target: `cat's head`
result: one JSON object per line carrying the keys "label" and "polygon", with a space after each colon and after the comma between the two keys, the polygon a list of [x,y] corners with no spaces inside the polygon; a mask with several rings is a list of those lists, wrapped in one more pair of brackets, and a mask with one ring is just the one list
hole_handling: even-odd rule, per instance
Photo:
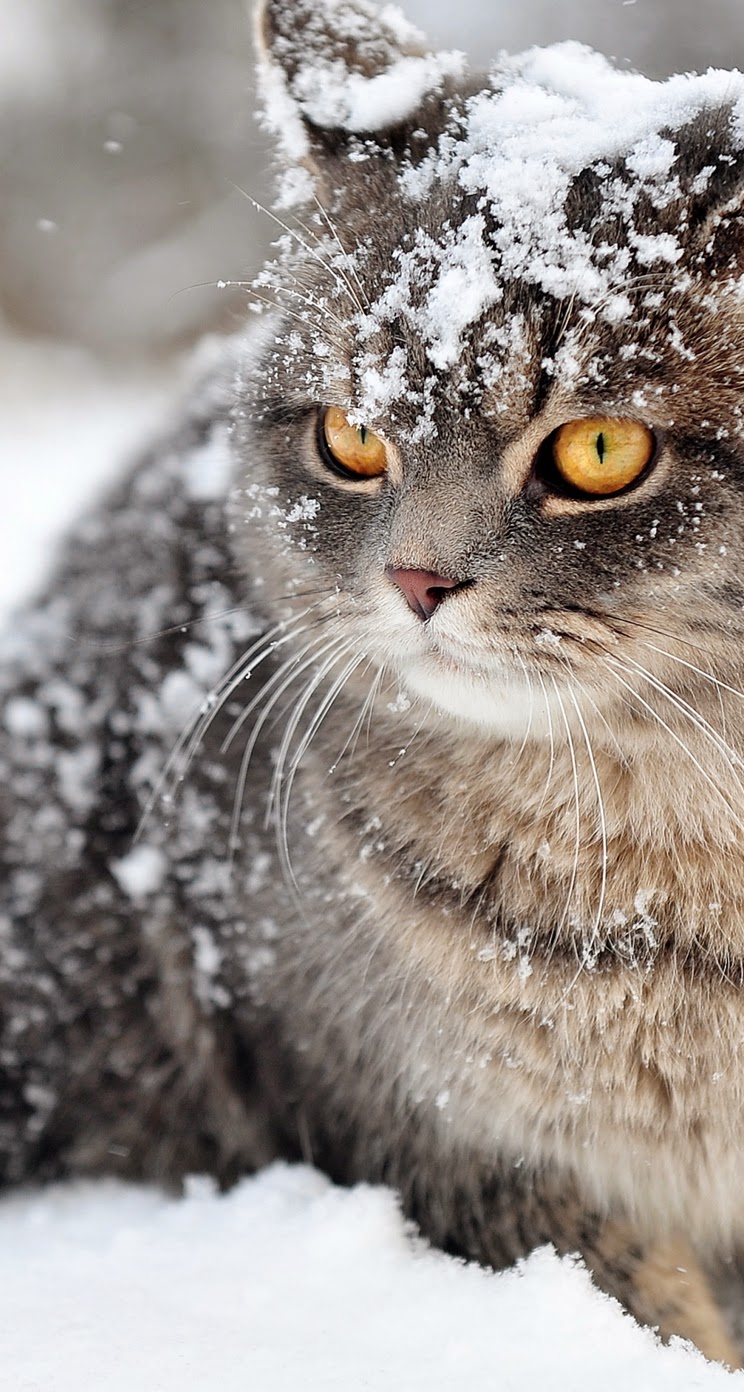
{"label": "cat's head", "polygon": [[364,652],[411,693],[427,698],[442,712],[506,733],[524,730],[527,689],[539,686],[564,707],[584,692],[592,720],[613,706],[643,722],[662,682],[678,700],[714,701],[716,680],[742,687],[744,622],[744,77],[719,72],[658,83],[615,69],[577,44],[532,51],[473,80],[459,55],[435,55],[395,10],[358,0],[267,0],[257,16],[267,122],[277,135],[284,171],[285,233],[276,262],[260,276],[256,293],[272,305],[244,373],[236,424],[240,474],[236,518],[279,613],[325,604],[350,655]]}

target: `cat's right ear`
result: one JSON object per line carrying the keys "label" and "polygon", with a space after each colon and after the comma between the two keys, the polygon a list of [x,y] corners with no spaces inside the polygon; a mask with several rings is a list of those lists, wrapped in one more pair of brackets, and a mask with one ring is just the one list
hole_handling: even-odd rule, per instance
{"label": "cat's right ear", "polygon": [[438,135],[446,119],[446,95],[464,72],[464,57],[458,53],[432,53],[421,35],[392,4],[381,8],[369,0],[260,0],[256,13],[256,38],[264,121],[278,142],[280,157],[293,175],[285,184],[285,200],[325,194],[339,182],[339,161],[403,155],[415,130],[424,127],[429,141]]}

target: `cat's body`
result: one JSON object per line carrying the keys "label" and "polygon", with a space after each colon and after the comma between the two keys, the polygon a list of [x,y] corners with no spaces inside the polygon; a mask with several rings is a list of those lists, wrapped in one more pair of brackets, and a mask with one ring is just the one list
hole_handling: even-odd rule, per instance
{"label": "cat's body", "polygon": [[[694,1338],[713,1356],[738,1359],[705,1277],[744,1242],[744,876],[741,869],[742,613],[744,306],[741,295],[744,104],[741,82],[673,89],[648,140],[553,155],[565,178],[565,206],[524,150],[521,192],[497,157],[491,112],[519,145],[525,90],[548,134],[560,129],[561,60],[534,58],[470,108],[451,61],[419,57],[399,21],[328,0],[325,5],[270,5],[263,34],[273,51],[269,105],[291,155],[308,161],[335,223],[319,213],[268,279],[278,301],[250,349],[237,339],[190,420],[78,534],[45,600],[4,644],[2,1008],[0,1148],[7,1180],[102,1172],[172,1181],[206,1168],[226,1182],[277,1153],[310,1158],[341,1180],[386,1180],[435,1242],[498,1266],[545,1240],[584,1254],[598,1278],[643,1319]],[[565,422],[637,420],[655,448],[638,481],[600,498],[559,485],[544,450]],[[329,465],[326,405],[354,412],[388,440],[384,475],[364,477]],[[395,116],[373,142],[364,132],[379,101]],[[393,67],[393,95],[366,79]],[[579,56],[593,82],[610,73]]]}

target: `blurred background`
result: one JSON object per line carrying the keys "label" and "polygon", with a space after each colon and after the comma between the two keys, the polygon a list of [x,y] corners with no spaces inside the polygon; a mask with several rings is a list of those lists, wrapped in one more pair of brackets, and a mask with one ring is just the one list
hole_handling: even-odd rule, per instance
{"label": "blurred background", "polygon": [[[255,120],[250,24],[245,0],[0,0],[0,477],[14,476],[13,508],[0,509],[4,570],[31,576],[40,547],[106,471],[100,461],[123,457],[163,408],[183,354],[203,333],[233,326],[245,303],[240,291],[216,289],[216,281],[249,279],[263,258],[275,229],[245,195],[266,203],[271,199],[270,153]],[[484,67],[499,51],[576,37],[653,76],[716,65],[744,67],[744,0],[457,0],[401,0],[404,8],[438,46],[463,48]]]}

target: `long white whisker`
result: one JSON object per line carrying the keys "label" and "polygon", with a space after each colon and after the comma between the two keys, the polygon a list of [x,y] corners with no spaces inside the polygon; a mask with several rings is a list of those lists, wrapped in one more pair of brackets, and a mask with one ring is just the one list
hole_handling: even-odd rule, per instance
{"label": "long white whisker", "polygon": [[298,300],[314,312],[319,311],[321,317],[327,318],[331,322],[345,335],[348,331],[348,327],[326,304],[311,293],[304,293],[299,280],[289,272],[285,272],[293,282],[297,289],[280,283],[276,284],[268,280],[260,280],[256,282],[263,287],[271,291],[277,296],[282,295]]}
{"label": "long white whisker", "polygon": [[572,769],[575,807],[575,850],[571,876],[564,911],[558,927],[559,933],[568,918],[577,877],[580,852],[581,815],[578,773],[573,738],[564,703],[560,693],[556,679],[551,676],[551,680],[561,713],[568,740],[568,746]]}
{"label": "long white whisker", "polygon": [[[617,681],[652,717],[671,737],[682,750],[706,782],[717,795],[733,818],[738,829],[744,830],[744,826],[722,790],[696,758],[685,743],[659,714],[635,689],[630,683],[625,681],[619,674],[617,669],[620,664],[615,660],[605,659],[605,663],[614,674]],[[633,675],[629,668],[623,666],[628,675]]]}
{"label": "long white whisker", "polygon": [[[276,300],[260,294],[249,284],[246,289],[255,299],[269,308],[276,310],[281,309],[281,312],[306,329],[311,322],[308,313],[302,314],[283,305],[279,306]],[[330,332],[327,337],[342,353],[345,349],[345,344]],[[226,284],[232,284],[237,282],[222,282]]]}
{"label": "long white whisker", "polygon": [[[295,756],[286,779],[284,795],[279,808],[279,842],[282,864],[291,884],[297,889],[294,873],[292,869],[288,843],[288,822],[291,797],[294,780],[302,758],[317,732],[349,678],[365,658],[366,654],[357,654],[346,665],[333,684],[313,719],[312,723]],[[340,653],[336,658],[337,662],[344,653]],[[280,782],[284,774],[280,773]],[[308,705],[306,701],[303,710]]]}
{"label": "long white whisker", "polygon": [[[312,637],[298,652],[292,652],[271,675],[249,703],[242,708],[223,740],[220,753],[227,753],[239,732],[262,699],[282,678],[289,671],[310,651],[314,648],[319,636],[315,631]],[[307,625],[288,636],[295,640],[308,631]],[[271,647],[265,655],[266,657],[278,644]],[[336,640],[332,638],[328,641],[329,646]],[[255,663],[250,671],[255,670]]]}
{"label": "long white whisker", "polygon": [[375,676],[353,727],[344,745],[329,769],[330,774],[334,772],[348,750],[353,757],[365,719],[371,711],[383,680],[385,668],[380,666]]}
{"label": "long white whisker", "polygon": [[541,672],[536,672],[541,687],[548,724],[550,752],[548,772],[541,800],[538,809],[538,813],[542,808],[548,795],[555,764],[555,739],[552,715],[548,693]]}
{"label": "long white whisker", "polygon": [[[200,702],[198,707],[189,718],[175,743],[147,801],[135,834],[135,842],[139,839],[156,804],[173,776],[169,797],[173,796],[175,784],[186,777],[195,753],[205,736],[211,724],[234,691],[271,651],[294,635],[292,631],[316,605],[309,605],[298,615],[289,620],[282,620],[260,636],[253,645],[243,652],[228,671]],[[270,641],[283,630],[286,636],[275,642]],[[183,763],[177,775],[173,772],[183,755]],[[263,644],[268,645],[259,653]]]}
{"label": "long white whisker", "polygon": [[[741,760],[738,754],[698,711],[680,696],[671,691],[664,682],[652,675],[644,666],[628,656],[624,669],[629,674],[628,663],[647,682],[662,695],[716,748],[730,766],[741,765]],[[734,772],[734,778],[744,793],[739,776]],[[614,657],[609,660],[618,661]]]}
{"label": "long white whisker", "polygon": [[269,716],[284,693],[294,681],[298,679],[338,639],[334,639],[319,652],[314,652],[302,662],[302,654],[298,655],[292,664],[288,673],[269,699],[254,726],[242,756],[235,791],[229,839],[229,862],[231,866],[240,843],[239,830],[248,771],[260,733]]}
{"label": "long white whisker", "polygon": [[529,703],[528,718],[524,736],[513,763],[517,763],[523,753],[528,741],[532,726],[534,711],[534,690],[527,667],[520,655],[516,654],[524,675],[528,687],[529,695]]}
{"label": "long white whisker", "polygon": [[268,826],[272,821],[275,805],[278,809],[279,791],[283,778],[284,766],[295,734],[308,703],[315,691],[335,664],[352,646],[351,640],[342,640],[337,637],[331,647],[330,653],[303,689],[286,724],[276,759],[267,805],[265,820]]}
{"label": "long white whisker", "polygon": [[[336,227],[327,211],[323,206],[319,198],[314,193],[314,200],[321,216],[324,220],[346,262],[360,293],[368,307],[368,300],[363,285],[357,272],[353,257],[342,244]],[[364,306],[354,297],[360,313],[364,313]]]}
{"label": "long white whisker", "polygon": [[609,722],[584,685],[579,681],[574,672],[572,672],[572,681],[576,687],[595,712],[597,717],[605,727],[617,751],[621,764],[627,767],[627,756]]}
{"label": "long white whisker", "polygon": [[606,893],[608,856],[606,816],[598,772],[586,724],[573,688],[571,685],[568,693],[570,697],[580,725],[590,764],[596,794],[602,847],[602,865],[600,894],[591,938],[588,946],[590,955],[599,936]]}
{"label": "long white whisker", "polygon": [[725,690],[739,699],[744,701],[744,692],[717,678],[711,673],[655,644],[645,641],[642,645],[652,650],[691,670],[713,685],[720,689]]}
{"label": "long white whisker", "polygon": [[[296,241],[307,253],[313,259],[335,278],[337,286],[351,294],[350,287],[344,278],[340,276],[339,272],[322,257],[319,252],[301,237],[297,231],[284,222],[273,212],[260,203],[238,185],[233,185],[239,193],[249,201],[255,209],[268,217],[288,235]],[[360,312],[362,312],[362,306],[358,305]]]}

